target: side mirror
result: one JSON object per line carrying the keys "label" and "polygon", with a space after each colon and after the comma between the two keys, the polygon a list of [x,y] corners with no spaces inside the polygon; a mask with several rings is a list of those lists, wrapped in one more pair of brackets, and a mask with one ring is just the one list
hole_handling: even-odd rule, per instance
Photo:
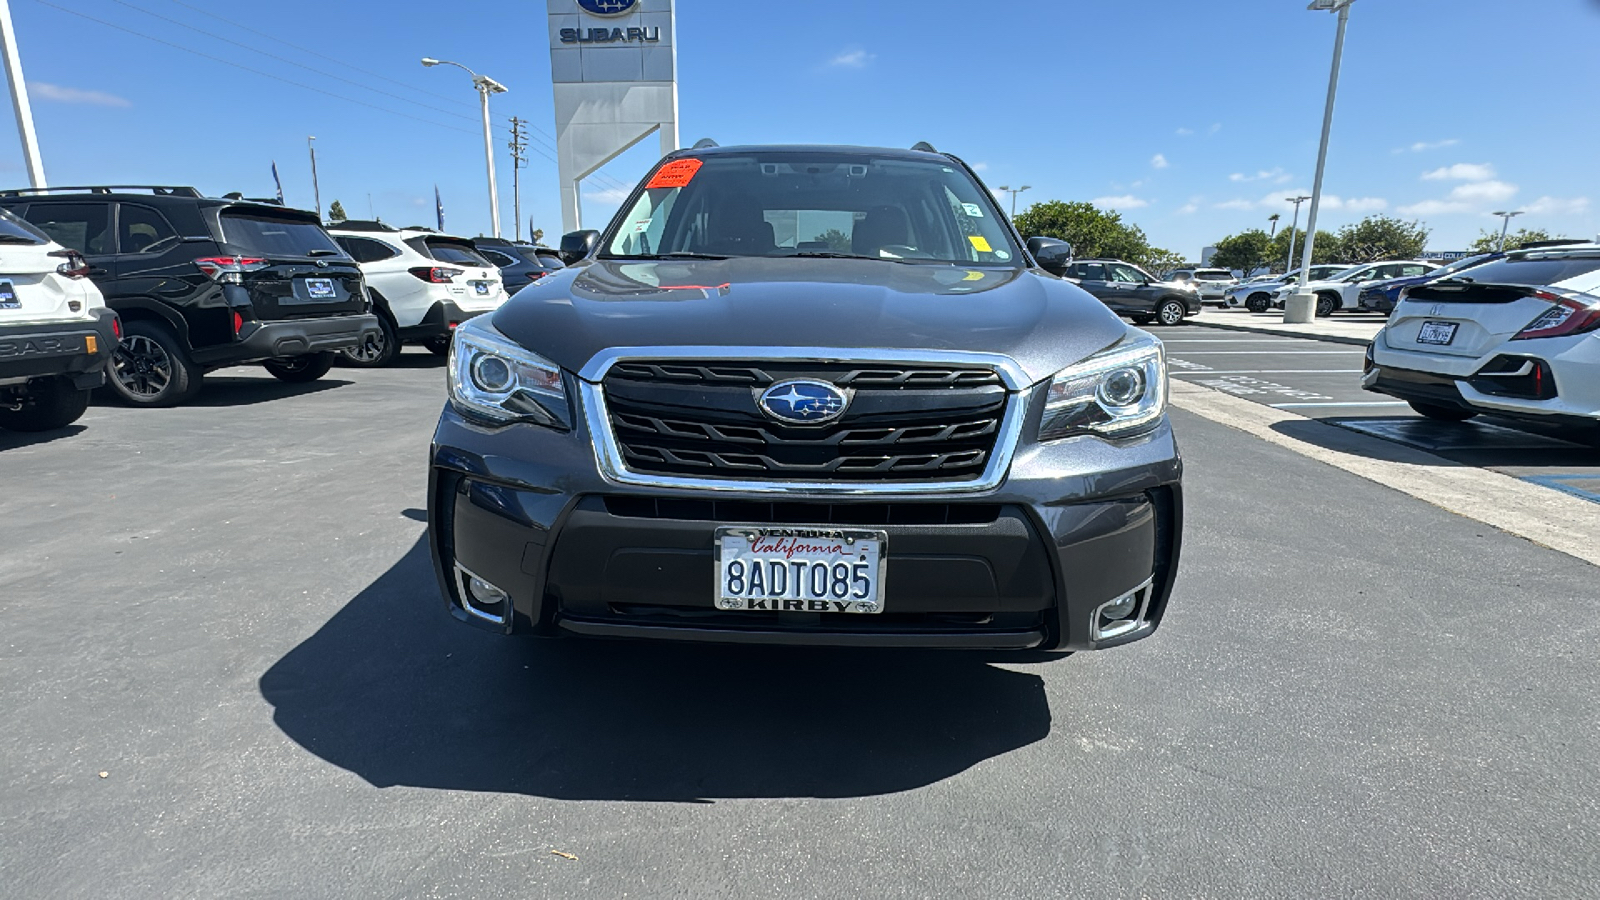
{"label": "side mirror", "polygon": [[1057,276],[1064,276],[1074,258],[1071,244],[1062,240],[1046,237],[1032,237],[1027,240],[1026,245],[1028,250],[1040,267]]}
{"label": "side mirror", "polygon": [[566,234],[561,238],[558,254],[565,264],[571,265],[591,255],[597,248],[601,232],[594,230],[581,230]]}

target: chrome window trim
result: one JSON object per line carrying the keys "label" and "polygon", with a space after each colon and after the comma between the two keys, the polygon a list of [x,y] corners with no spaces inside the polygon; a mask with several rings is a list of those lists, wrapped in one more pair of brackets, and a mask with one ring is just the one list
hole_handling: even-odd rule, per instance
{"label": "chrome window trim", "polygon": [[[578,388],[587,426],[593,438],[599,470],[606,481],[629,486],[693,490],[712,490],[766,494],[854,495],[916,495],[989,492],[1001,486],[1009,471],[1028,415],[1030,385],[1025,370],[1011,358],[997,354],[927,351],[872,350],[837,348],[673,347],[612,348],[599,353],[580,371]],[[601,380],[615,363],[637,359],[697,359],[738,361],[879,363],[977,365],[994,369],[1008,388],[1006,408],[991,456],[981,477],[972,480],[931,482],[812,482],[764,480],[759,481],[644,474],[628,470],[611,427]]]}

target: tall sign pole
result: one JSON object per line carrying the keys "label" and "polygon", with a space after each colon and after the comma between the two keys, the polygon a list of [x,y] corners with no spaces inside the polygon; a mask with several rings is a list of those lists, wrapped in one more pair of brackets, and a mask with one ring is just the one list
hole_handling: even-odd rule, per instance
{"label": "tall sign pole", "polygon": [[310,157],[311,170],[313,181],[315,209],[320,219],[322,215],[322,208],[320,200],[320,189],[318,179],[316,158],[314,142],[317,139],[313,136],[308,136],[307,140]]}
{"label": "tall sign pole", "polygon": [[0,0],[0,49],[7,75],[17,126],[32,187],[42,189],[48,186],[45,177],[33,119],[8,0]]}
{"label": "tall sign pole", "polygon": [[514,116],[510,119],[512,132],[512,138],[509,145],[513,167],[515,239],[521,241],[520,186],[520,170],[528,164],[525,152],[527,146],[526,121]]}

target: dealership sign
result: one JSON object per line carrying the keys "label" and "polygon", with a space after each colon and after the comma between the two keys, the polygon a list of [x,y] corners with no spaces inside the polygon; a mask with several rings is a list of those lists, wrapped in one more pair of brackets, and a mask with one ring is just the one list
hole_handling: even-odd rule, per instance
{"label": "dealership sign", "polygon": [[602,28],[586,29],[564,28],[559,30],[559,36],[562,43],[571,44],[600,43],[630,43],[635,42],[656,43],[661,40],[661,31],[660,27],[646,28],[635,27],[625,28]]}
{"label": "dealership sign", "polygon": [[639,0],[577,0],[577,5],[585,11],[598,16],[617,16],[626,14],[636,9],[639,4]]}

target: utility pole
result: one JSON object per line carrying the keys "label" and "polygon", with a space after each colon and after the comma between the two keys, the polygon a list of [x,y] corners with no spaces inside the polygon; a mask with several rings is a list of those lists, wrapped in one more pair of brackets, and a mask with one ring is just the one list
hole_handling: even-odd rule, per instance
{"label": "utility pole", "polygon": [[0,0],[0,50],[8,79],[16,121],[32,188],[46,188],[47,186],[37,139],[8,0]]}
{"label": "utility pole", "polygon": [[1503,226],[1497,248],[1499,252],[1504,252],[1509,223],[1511,218],[1524,214],[1524,211],[1497,211],[1492,214],[1503,218]]}
{"label": "utility pole", "polygon": [[1301,204],[1311,197],[1303,195],[1284,199],[1294,204],[1294,216],[1291,228],[1291,243],[1286,264],[1285,273],[1293,271],[1299,212]]}
{"label": "utility pole", "polygon": [[313,181],[315,209],[320,220],[322,213],[322,207],[320,201],[320,189],[318,180],[316,158],[314,143],[316,139],[313,135],[307,137],[310,158],[311,170]]}
{"label": "utility pole", "polygon": [[1030,185],[1024,185],[1018,188],[1014,189],[1007,186],[999,186],[998,191],[1007,192],[1011,194],[1011,217],[1015,220],[1016,212],[1017,195],[1030,189]]}
{"label": "utility pole", "polygon": [[514,205],[515,239],[520,241],[521,237],[520,195],[520,169],[526,167],[528,160],[525,152],[527,145],[526,120],[511,116],[512,139],[509,145],[512,158],[514,190]]}
{"label": "utility pole", "polygon": [[1337,13],[1337,29],[1315,174],[1308,217],[1307,240],[1302,251],[1303,260],[1296,292],[1285,300],[1283,321],[1287,324],[1313,322],[1316,314],[1317,298],[1308,292],[1308,278],[1313,254],[1317,220],[1320,206],[1344,42],[1348,23],[1350,5],[1356,0],[1312,0],[1307,9],[1314,11],[1328,11]]}

